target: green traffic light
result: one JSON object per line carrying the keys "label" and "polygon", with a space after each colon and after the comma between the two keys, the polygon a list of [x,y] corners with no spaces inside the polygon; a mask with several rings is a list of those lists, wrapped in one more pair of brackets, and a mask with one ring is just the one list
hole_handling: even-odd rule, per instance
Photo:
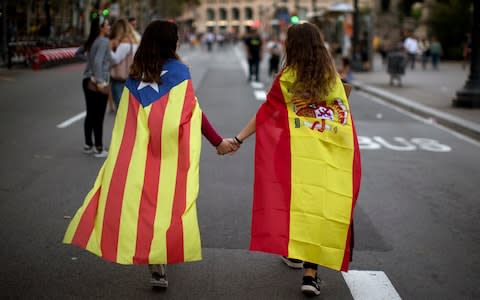
{"label": "green traffic light", "polygon": [[103,16],[105,16],[105,17],[109,15],[109,9],[104,9],[102,12]]}
{"label": "green traffic light", "polygon": [[295,15],[292,15],[290,19],[292,24],[296,24],[299,23],[299,17]]}
{"label": "green traffic light", "polygon": [[93,12],[91,16],[92,16],[92,19],[98,18],[96,17],[98,16],[96,12]]}

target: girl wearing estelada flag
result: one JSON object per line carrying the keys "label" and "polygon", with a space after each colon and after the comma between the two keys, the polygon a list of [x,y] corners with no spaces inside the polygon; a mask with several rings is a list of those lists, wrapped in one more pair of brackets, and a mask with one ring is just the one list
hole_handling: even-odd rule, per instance
{"label": "girl wearing estelada flag", "polygon": [[285,263],[291,267],[304,268],[302,292],[313,295],[320,295],[317,272],[317,265],[347,272],[353,249],[353,213],[359,191],[361,171],[359,148],[354,124],[344,87],[317,27],[309,22],[291,26],[288,30],[285,46],[286,58],[284,68],[275,79],[264,103],[253,118],[235,138],[238,145],[256,131],[254,195],[250,249],[280,255]]}
{"label": "girl wearing estelada flag", "polygon": [[100,171],[92,189],[70,223],[64,238],[64,243],[72,244],[85,249],[106,260],[121,264],[149,264],[152,275],[151,285],[167,287],[165,265],[201,260],[201,247],[196,208],[199,185],[199,166],[202,132],[221,155],[238,149],[231,139],[221,139],[202,112],[196,98],[188,68],[180,61],[176,51],[178,44],[178,26],[168,21],[154,21],[146,28],[129,73],[117,112],[108,156]]}

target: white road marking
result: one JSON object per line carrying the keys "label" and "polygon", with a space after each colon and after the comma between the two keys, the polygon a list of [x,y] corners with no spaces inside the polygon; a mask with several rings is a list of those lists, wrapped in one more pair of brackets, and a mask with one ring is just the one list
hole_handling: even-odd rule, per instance
{"label": "white road marking", "polygon": [[394,105],[379,98],[362,91],[358,91],[358,93],[370,100],[377,103],[390,108],[394,110],[410,117],[425,124],[428,124],[447,132],[458,138],[475,146],[480,148],[480,142],[477,141],[467,136],[457,132],[451,129],[437,123],[431,117],[427,118],[422,117],[404,109]]}
{"label": "white road marking", "polygon": [[84,111],[80,113],[57,125],[56,127],[58,128],[62,128],[62,129],[67,127],[78,121],[82,120],[86,115],[86,111]]}
{"label": "white road marking", "polygon": [[252,88],[257,89],[262,89],[264,88],[264,84],[261,82],[251,82],[251,84]]}
{"label": "white road marking", "polygon": [[255,98],[259,101],[264,101],[266,100],[266,96],[267,96],[265,91],[263,90],[255,90],[254,93],[255,94]]}
{"label": "white road marking", "polygon": [[408,139],[401,137],[396,137],[392,138],[395,143],[390,142],[383,138],[378,136],[374,136],[373,138],[365,136],[358,136],[358,140],[359,146],[361,150],[376,150],[384,148],[388,150],[397,151],[415,151],[419,150],[433,152],[448,152],[453,151],[451,147],[447,145],[439,143],[437,140],[426,138],[416,138],[416,137]]}
{"label": "white road marking", "polygon": [[384,272],[380,271],[363,271],[351,270],[348,272],[342,272],[345,281],[351,292],[353,299],[358,300],[401,300],[400,296]]}
{"label": "white road marking", "polygon": [[239,47],[234,47],[234,51],[238,59],[239,60],[245,75],[247,77],[249,76],[248,67],[248,66],[245,60],[245,56],[243,55],[242,57],[242,53],[240,51]]}

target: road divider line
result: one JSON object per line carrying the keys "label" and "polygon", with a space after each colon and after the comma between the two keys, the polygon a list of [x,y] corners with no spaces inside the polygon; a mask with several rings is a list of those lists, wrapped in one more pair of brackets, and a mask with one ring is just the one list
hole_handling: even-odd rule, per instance
{"label": "road divider line", "polygon": [[352,270],[348,272],[342,272],[343,277],[352,295],[353,299],[358,300],[382,300],[386,299],[393,300],[401,300],[400,296],[385,273],[381,271],[362,271]]}
{"label": "road divider line", "polygon": [[61,128],[62,129],[67,127],[78,121],[82,120],[86,115],[86,111],[84,111],[72,117],[61,123],[56,126],[57,128]]}
{"label": "road divider line", "polygon": [[234,51],[241,65],[245,75],[247,78],[249,75],[247,62],[246,64],[244,57],[242,55],[238,46],[236,46],[235,48],[234,46]]}

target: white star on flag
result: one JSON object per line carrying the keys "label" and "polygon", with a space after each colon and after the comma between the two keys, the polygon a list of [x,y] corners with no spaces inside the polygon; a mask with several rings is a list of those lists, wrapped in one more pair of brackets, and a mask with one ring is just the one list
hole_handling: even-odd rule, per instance
{"label": "white star on flag", "polygon": [[[140,90],[148,86],[149,86],[153,89],[158,93],[159,92],[159,88],[157,83],[155,81],[154,83],[146,82],[141,81],[137,89],[138,90]],[[161,74],[161,76],[162,76],[168,72],[168,70],[163,70]]]}
{"label": "white star on flag", "polygon": [[149,86],[153,89],[158,93],[159,91],[158,85],[155,81],[154,83],[146,82],[141,81],[137,89],[138,90],[140,90],[148,86]]}

